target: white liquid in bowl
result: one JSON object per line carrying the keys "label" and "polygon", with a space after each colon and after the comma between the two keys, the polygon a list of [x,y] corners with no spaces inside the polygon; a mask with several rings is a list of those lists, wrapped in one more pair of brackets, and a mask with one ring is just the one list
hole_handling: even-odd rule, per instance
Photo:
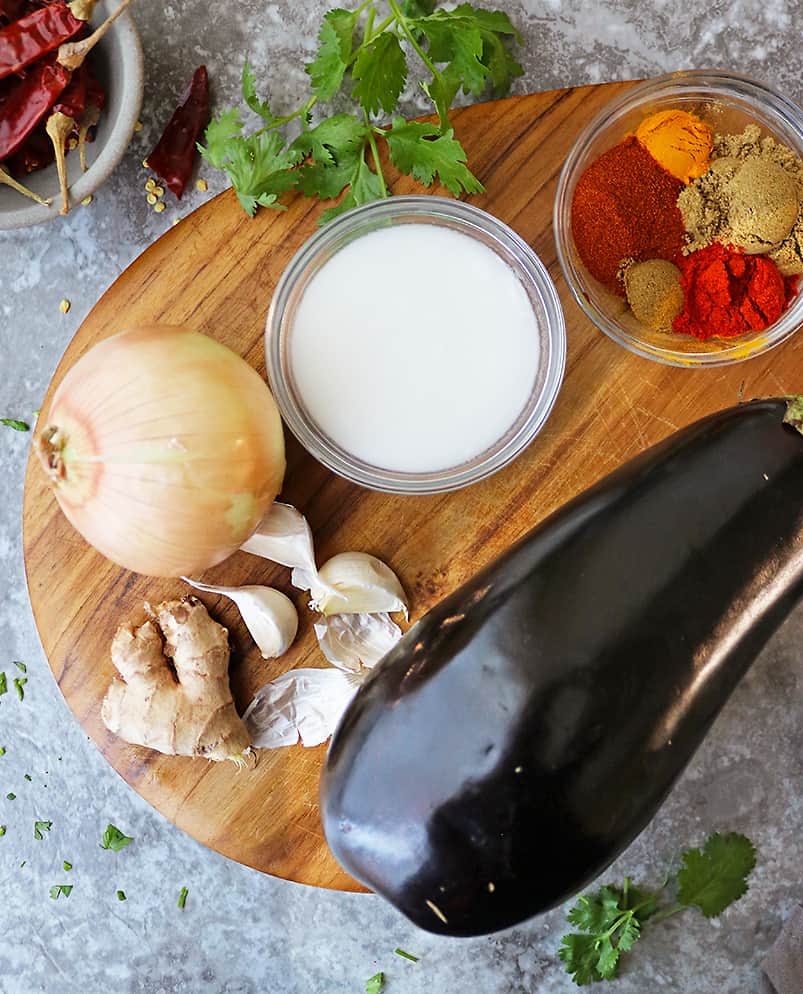
{"label": "white liquid in bowl", "polygon": [[502,438],[524,410],[534,386],[540,358],[540,327],[528,295],[511,268],[490,247],[465,234],[431,224],[408,223],[374,231],[353,240],[325,262],[306,287],[294,315],[290,337],[290,364],[301,402],[323,433],[352,455],[373,466],[398,472],[425,473],[447,469],[471,460]]}

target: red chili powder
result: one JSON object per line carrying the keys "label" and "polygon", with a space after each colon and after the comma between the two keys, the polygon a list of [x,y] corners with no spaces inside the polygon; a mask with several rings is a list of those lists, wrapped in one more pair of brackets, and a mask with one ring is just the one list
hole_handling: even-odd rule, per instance
{"label": "red chili powder", "polygon": [[751,331],[760,331],[777,320],[795,293],[795,277],[784,279],[773,260],[765,257],[748,255],[732,247],[714,243],[676,261],[681,270],[685,301],[683,309],[672,324],[675,332],[703,339],[714,337],[732,337]]}
{"label": "red chili powder", "polygon": [[571,215],[572,233],[579,256],[591,274],[615,293],[624,296],[624,287],[616,275],[623,260],[629,258],[639,261],[658,258],[673,261],[683,246],[684,228],[682,217],[677,207],[677,199],[683,184],[662,167],[632,135],[604,153],[587,168],[578,181],[573,197]]}

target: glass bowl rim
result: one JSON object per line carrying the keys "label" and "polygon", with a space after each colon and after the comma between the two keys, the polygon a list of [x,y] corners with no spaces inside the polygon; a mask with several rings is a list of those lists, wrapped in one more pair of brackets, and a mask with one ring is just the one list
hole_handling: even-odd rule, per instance
{"label": "glass bowl rim", "polygon": [[619,345],[634,353],[662,364],[688,368],[713,367],[732,364],[763,354],[787,339],[803,325],[803,291],[770,328],[754,334],[746,341],[743,335],[733,344],[714,351],[682,351],[653,345],[631,334],[588,299],[583,291],[584,282],[572,259],[569,190],[583,153],[593,139],[609,125],[626,113],[659,96],[671,94],[673,89],[710,89],[712,97],[743,96],[755,104],[766,116],[780,118],[797,139],[797,153],[803,156],[803,109],[762,81],[749,76],[718,69],[691,69],[659,75],[631,86],[608,102],[582,129],[573,143],[559,175],[553,209],[553,232],[560,269],[573,298],[587,318],[600,330]]}
{"label": "glass bowl rim", "polygon": [[[336,217],[308,237],[287,264],[273,292],[265,327],[265,349],[268,380],[286,425],[309,454],[341,477],[372,490],[402,494],[427,494],[449,492],[483,480],[510,463],[531,443],[550,415],[562,383],[566,360],[566,330],[562,306],[554,283],[540,257],[510,226],[490,213],[463,201],[432,195],[398,195],[356,207]],[[523,410],[516,428],[472,460],[439,471],[427,473],[401,472],[368,465],[331,442],[298,404],[285,378],[282,359],[282,346],[285,335],[284,319],[292,292],[299,281],[332,246],[375,229],[382,221],[409,217],[413,222],[418,218],[456,223],[457,229],[474,238],[471,231],[483,233],[502,245],[515,260],[517,278],[528,280],[541,302],[545,326],[542,330],[547,367],[542,388]]]}

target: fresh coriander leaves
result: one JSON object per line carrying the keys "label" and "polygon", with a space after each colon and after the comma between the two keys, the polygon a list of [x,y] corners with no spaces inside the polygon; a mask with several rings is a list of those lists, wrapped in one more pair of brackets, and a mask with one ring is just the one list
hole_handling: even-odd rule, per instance
{"label": "fresh coriander leaves", "polygon": [[7,694],[7,678],[5,672],[0,672],[0,695]]}
{"label": "fresh coriander leaves", "polygon": [[46,831],[48,832],[52,829],[53,821],[35,821],[34,826],[34,838],[41,841],[44,837],[42,833]]}
{"label": "fresh coriander leaves", "polygon": [[133,837],[128,837],[112,824],[109,824],[104,832],[101,844],[101,848],[118,852],[124,848],[133,841]]}
{"label": "fresh coriander leaves", "polygon": [[[482,192],[483,186],[468,168],[466,154],[449,123],[448,112],[459,90],[478,97],[488,87],[496,97],[503,94],[522,70],[509,48],[522,39],[505,13],[462,4],[452,10],[438,9],[435,0],[366,0],[354,11],[338,8],[328,11],[320,27],[316,57],[306,66],[312,94],[305,104],[281,118],[257,95],[254,71],[247,61],[242,69],[243,103],[261,119],[262,126],[249,134],[238,108],[225,109],[208,127],[200,151],[211,165],[226,172],[245,211],[252,216],[259,205],[283,210],[282,195],[291,191],[326,200],[345,194],[340,204],[321,213],[321,224],[348,209],[389,195],[377,143],[386,140],[393,165],[429,187],[438,180],[454,195]],[[408,78],[408,58],[413,54],[431,77],[419,81],[438,113],[438,126],[393,118],[391,127],[381,126],[371,116],[393,115]],[[359,106],[359,114],[339,112],[312,123],[312,108],[329,102],[345,90]],[[299,121],[302,133],[292,139],[282,129],[292,121]]]}
{"label": "fresh coriander leaves", "polygon": [[365,987],[366,994],[381,994],[384,988],[384,972],[378,972],[367,980]]}
{"label": "fresh coriander leaves", "polygon": [[117,890],[116,894],[118,901],[124,901],[127,899],[125,893],[121,890]]}
{"label": "fresh coriander leaves", "polygon": [[371,43],[360,48],[353,66],[352,73],[355,84],[351,96],[358,101],[367,113],[376,114],[381,109],[389,114],[394,111],[407,79],[407,62],[397,35],[389,32],[381,34]]}
{"label": "fresh coriander leaves", "polygon": [[74,885],[65,885],[61,884],[52,886],[49,891],[50,897],[55,900],[59,898],[62,894],[65,898],[69,897]]}
{"label": "fresh coriander leaves", "polygon": [[13,665],[16,667],[23,673],[27,673],[27,666],[23,662],[14,660]]}
{"label": "fresh coriander leaves", "polygon": [[19,699],[20,701],[24,700],[25,694],[24,690],[24,686],[27,682],[27,677],[23,677],[21,678],[14,678],[13,683]]}
{"label": "fresh coriander leaves", "polygon": [[622,953],[629,952],[640,937],[645,922],[652,918],[656,922],[694,906],[710,917],[716,916],[747,891],[746,879],[755,865],[755,849],[749,839],[736,833],[722,835],[715,833],[708,838],[702,850],[689,848],[682,855],[683,866],[676,876],[677,902],[661,908],[660,898],[670,885],[670,880],[658,891],[652,892],[632,887],[629,878],[625,878],[623,889],[605,885],[593,893],[579,897],[566,916],[579,931],[563,935],[559,954],[576,985],[583,986],[597,981],[614,979],[617,975]]}
{"label": "fresh coriander leaves", "polygon": [[30,430],[29,424],[21,420],[6,418],[0,418],[0,424],[17,431],[26,432]]}
{"label": "fresh coriander leaves", "polygon": [[396,116],[393,120],[391,129],[386,133],[391,159],[400,171],[411,174],[418,180],[427,186],[431,185],[437,176],[453,195],[458,196],[463,192],[474,193],[481,192],[483,187],[466,166],[465,151],[455,138],[451,128],[442,133],[434,125],[411,121]]}
{"label": "fresh coriander leaves", "polygon": [[338,8],[327,12],[321,24],[318,39],[319,44],[315,59],[305,67],[310,78],[313,93],[319,102],[328,102],[340,89],[351,60],[354,33],[359,14]]}
{"label": "fresh coriander leaves", "polygon": [[682,854],[683,866],[677,875],[678,891],[677,902],[685,907],[695,906],[707,917],[716,917],[729,905],[745,894],[748,888],[747,877],[755,867],[756,851],[751,841],[744,836],[736,833],[721,834],[715,833],[706,840],[703,850],[689,849]]}

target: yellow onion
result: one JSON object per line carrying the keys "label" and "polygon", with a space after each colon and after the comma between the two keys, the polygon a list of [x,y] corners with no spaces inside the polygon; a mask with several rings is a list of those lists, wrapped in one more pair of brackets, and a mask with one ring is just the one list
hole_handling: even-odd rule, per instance
{"label": "yellow onion", "polygon": [[164,577],[196,574],[231,555],[255,530],[281,487],[285,466],[283,431],[277,407],[265,382],[239,355],[212,339],[183,327],[151,325],[129,329],[94,346],[68,371],[39,422],[38,451],[58,501],[67,518],[90,544],[115,563],[143,574]]}

